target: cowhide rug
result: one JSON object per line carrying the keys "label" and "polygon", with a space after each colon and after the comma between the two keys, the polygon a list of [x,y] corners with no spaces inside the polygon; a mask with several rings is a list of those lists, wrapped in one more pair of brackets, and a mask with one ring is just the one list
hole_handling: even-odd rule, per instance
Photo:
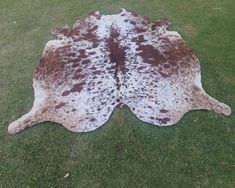
{"label": "cowhide rug", "polygon": [[51,33],[57,38],[48,42],[45,47],[42,56],[33,76],[33,84],[35,95],[35,100],[32,109],[26,114],[9,125],[8,132],[13,134],[40,122],[51,121],[61,124],[70,131],[77,132],[86,132],[94,130],[107,122],[114,108],[120,105],[127,105],[140,120],[154,125],[165,126],[177,123],[185,113],[191,110],[204,109],[213,111],[227,116],[231,114],[230,108],[226,105],[209,96],[203,89],[201,83],[201,77],[199,60],[177,32],[165,30],[171,23],[167,20],[152,22],[145,18],[123,9],[121,13],[114,15],[101,15],[97,12],[91,14],[75,23],[72,28],[55,28]]}

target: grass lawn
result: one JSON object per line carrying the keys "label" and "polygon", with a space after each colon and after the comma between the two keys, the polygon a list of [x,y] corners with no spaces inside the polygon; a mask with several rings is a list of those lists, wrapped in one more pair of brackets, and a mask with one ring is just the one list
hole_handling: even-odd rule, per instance
{"label": "grass lawn", "polygon": [[30,110],[33,101],[32,74],[34,69],[38,62],[45,44],[51,37],[49,33],[54,26],[72,25],[79,18],[94,10],[98,10],[103,14],[109,14],[118,13],[120,8],[128,9],[155,20],[168,17],[172,22],[170,29],[178,31],[200,59],[202,70],[203,87],[213,97],[228,104],[234,112],[235,107],[235,5],[234,0],[174,0],[170,1],[154,0],[72,0],[68,1],[60,0],[41,1],[37,0],[0,0],[0,7],[0,187],[12,188],[17,187],[77,187],[82,188],[105,187],[125,187],[129,188],[142,187],[178,188],[205,187],[222,188],[235,187],[235,117],[234,113],[229,118],[207,111],[194,111],[187,114],[177,125],[165,128],[152,126],[137,119],[127,107],[116,109],[108,122],[96,131],[89,133],[71,133],[60,125],[50,122],[41,124],[15,135],[9,135],[6,130],[9,123]]}

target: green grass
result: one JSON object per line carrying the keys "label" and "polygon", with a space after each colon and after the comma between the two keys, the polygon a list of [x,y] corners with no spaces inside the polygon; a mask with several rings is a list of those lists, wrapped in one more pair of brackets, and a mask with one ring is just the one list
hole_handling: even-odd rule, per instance
{"label": "green grass", "polygon": [[[235,187],[235,117],[234,112],[229,118],[208,111],[196,111],[188,113],[177,125],[165,128],[157,127],[143,123],[132,114],[128,108],[116,109],[108,122],[101,128],[91,133],[71,133],[56,123],[43,123],[16,135],[9,135],[6,131],[8,124],[19,117],[30,109],[33,101],[32,76],[33,71],[40,57],[44,44],[51,38],[49,31],[55,26],[71,25],[79,18],[94,10],[99,10],[104,14],[118,13],[121,7],[132,10],[154,20],[168,17],[172,22],[171,30],[177,30],[184,38],[200,59],[202,70],[203,85],[206,91],[212,96],[227,103],[234,111],[235,107],[235,0],[176,0],[172,1],[152,0],[99,0],[53,0],[49,1],[23,0],[0,0],[0,187],[8,188],[15,187],[77,187],[81,188],[106,187],[158,187],[162,188],[179,187],[211,187],[220,188]],[[69,172],[69,177],[63,177]]]}

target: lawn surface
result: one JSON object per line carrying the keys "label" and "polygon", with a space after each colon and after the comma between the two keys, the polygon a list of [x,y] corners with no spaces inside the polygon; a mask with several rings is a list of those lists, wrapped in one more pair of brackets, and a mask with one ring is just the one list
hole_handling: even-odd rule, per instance
{"label": "lawn surface", "polygon": [[9,135],[6,131],[8,124],[25,113],[31,108],[33,100],[32,79],[32,73],[39,60],[44,45],[51,38],[49,31],[55,26],[71,25],[79,18],[94,10],[98,10],[103,14],[109,14],[118,13],[121,7],[132,10],[153,20],[169,17],[173,25],[168,29],[178,31],[200,59],[202,69],[203,87],[211,96],[230,105],[234,112],[235,107],[235,5],[234,0],[176,0],[172,1],[152,0],[99,0],[53,0],[49,1],[29,0],[0,0],[0,187],[10,188],[15,187],[77,187],[81,188],[106,187],[158,187],[162,188],[179,187],[217,187],[222,188],[235,187],[235,117],[234,113],[229,118],[207,111],[196,111],[188,113],[177,125],[165,128],[157,127],[143,123],[134,116],[128,108],[116,109],[107,124],[92,133],[72,133],[55,123],[43,123],[20,133],[16,135]]}

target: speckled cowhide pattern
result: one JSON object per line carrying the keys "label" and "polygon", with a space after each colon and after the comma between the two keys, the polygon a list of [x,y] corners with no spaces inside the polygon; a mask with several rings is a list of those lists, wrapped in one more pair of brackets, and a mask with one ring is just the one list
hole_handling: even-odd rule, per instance
{"label": "speckled cowhide pattern", "polygon": [[75,23],[72,28],[55,28],[51,33],[57,38],[48,42],[45,47],[42,56],[33,76],[33,84],[35,95],[35,100],[31,111],[9,125],[8,132],[13,134],[40,122],[51,121],[61,124],[70,131],[77,132],[88,132],[96,129],[105,123],[109,118],[115,107],[127,105],[140,120],[154,125],[165,126],[177,123],[185,113],[191,110],[202,109],[211,110],[227,116],[232,112],[229,107],[206,94],[202,87],[199,60],[177,32],[165,30],[170,24],[168,20],[163,20],[152,22],[145,18],[123,9],[118,15],[101,15],[97,12],[91,14]]}

